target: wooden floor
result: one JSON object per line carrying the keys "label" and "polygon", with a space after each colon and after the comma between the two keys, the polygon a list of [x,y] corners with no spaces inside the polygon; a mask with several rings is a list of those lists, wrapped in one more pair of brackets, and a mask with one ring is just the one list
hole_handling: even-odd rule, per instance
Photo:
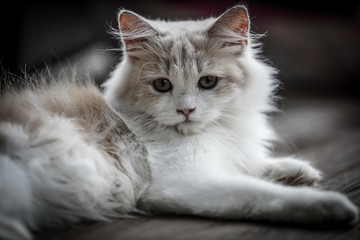
{"label": "wooden floor", "polygon": [[[284,99],[283,112],[275,115],[274,124],[284,141],[273,148],[280,155],[290,153],[309,160],[325,173],[326,178],[323,183],[323,188],[339,191],[347,195],[360,208],[360,101],[345,99],[327,99],[301,98],[294,98]],[[176,240],[195,239],[216,239],[220,240],[233,239],[239,239],[243,240],[250,239],[302,240],[309,239],[353,240],[360,239],[360,223],[352,227],[331,225],[313,226],[262,223],[227,221],[192,217],[159,216],[155,217],[145,217],[117,220],[112,223],[87,223],[67,228],[37,233],[35,240],[86,240],[109,239],[123,240],[152,239],[172,239]]]}

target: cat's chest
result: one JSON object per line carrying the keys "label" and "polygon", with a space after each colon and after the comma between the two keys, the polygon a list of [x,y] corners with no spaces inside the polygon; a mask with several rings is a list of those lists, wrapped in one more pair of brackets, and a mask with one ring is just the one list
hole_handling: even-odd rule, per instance
{"label": "cat's chest", "polygon": [[229,142],[212,140],[211,136],[197,136],[193,137],[188,137],[180,139],[174,139],[166,141],[160,141],[149,144],[149,161],[154,173],[166,174],[170,172],[182,171],[198,169],[220,169],[229,170],[234,169],[235,162],[230,153],[231,149]]}

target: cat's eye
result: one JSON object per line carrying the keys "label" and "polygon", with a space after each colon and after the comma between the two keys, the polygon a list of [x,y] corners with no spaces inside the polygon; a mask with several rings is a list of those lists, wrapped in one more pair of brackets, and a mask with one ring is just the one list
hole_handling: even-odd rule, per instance
{"label": "cat's eye", "polygon": [[172,89],[172,85],[170,81],[171,80],[169,80],[165,78],[161,78],[157,79],[152,82],[153,86],[155,89],[156,90],[160,92],[167,92]]}
{"label": "cat's eye", "polygon": [[201,87],[203,89],[208,90],[213,88],[217,85],[219,78],[215,76],[204,76],[199,79],[199,87]]}

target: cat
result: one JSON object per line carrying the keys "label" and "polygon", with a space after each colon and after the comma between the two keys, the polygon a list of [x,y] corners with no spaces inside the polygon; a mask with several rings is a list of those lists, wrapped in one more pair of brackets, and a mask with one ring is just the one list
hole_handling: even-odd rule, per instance
{"label": "cat", "polygon": [[136,213],[162,213],[185,214],[226,219],[275,221],[303,223],[319,223],[330,222],[351,224],[358,222],[358,208],[340,193],[313,188],[322,180],[322,174],[309,163],[292,157],[274,158],[270,152],[271,143],[276,137],[267,117],[268,113],[276,110],[272,99],[277,85],[276,70],[259,58],[260,48],[255,35],[250,33],[250,22],[247,8],[237,4],[218,17],[195,21],[167,21],[146,19],[131,11],[121,10],[119,14],[119,34],[123,48],[123,59],[105,83],[103,94],[89,82],[83,84],[64,80],[39,87],[29,87],[23,90],[9,90],[1,96],[0,117],[0,239],[31,239],[31,230],[58,226],[64,223],[75,223],[85,219],[104,220],[126,216]]}

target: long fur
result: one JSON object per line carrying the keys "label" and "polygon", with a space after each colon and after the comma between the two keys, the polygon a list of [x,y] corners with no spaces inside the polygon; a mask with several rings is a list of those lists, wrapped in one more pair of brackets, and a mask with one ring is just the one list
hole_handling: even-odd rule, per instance
{"label": "long fur", "polygon": [[[77,222],[84,219],[108,220],[114,217],[124,217],[134,212],[191,214],[210,217],[310,223],[336,222],[353,223],[358,220],[358,210],[346,197],[336,192],[324,191],[313,188],[322,178],[321,172],[312,167],[310,163],[289,157],[275,158],[269,149],[276,136],[266,114],[275,110],[273,94],[278,83],[275,77],[276,70],[259,58],[260,48],[250,33],[248,11],[242,6],[235,6],[219,17],[196,21],[184,21],[168,22],[160,20],[149,20],[129,11],[120,11],[120,34],[123,45],[124,57],[105,84],[104,98],[93,84],[62,81],[24,89],[6,91],[0,98],[0,237],[6,239],[31,239],[31,230]],[[173,86],[166,92],[159,92],[152,82],[157,79],[167,79]],[[207,76],[218,79],[211,89],[202,89],[199,80]],[[303,185],[296,188],[288,185]]]}
{"label": "long fur", "polygon": [[[122,112],[129,128],[147,144],[149,153],[149,160],[153,176],[153,181],[140,200],[140,206],[148,211],[159,211],[191,214],[214,217],[242,219],[259,219],[275,221],[288,221],[310,223],[330,221],[357,222],[357,208],[342,195],[332,192],[326,192],[308,187],[295,188],[287,186],[292,184],[308,186],[315,186],[323,177],[320,171],[312,167],[310,163],[290,157],[276,159],[271,152],[271,143],[276,137],[268,118],[268,113],[276,110],[274,103],[274,95],[278,82],[275,77],[277,71],[266,63],[260,56],[261,48],[255,37],[250,33],[248,13],[244,6],[235,6],[219,17],[195,21],[169,21],[144,19],[133,13],[132,17],[138,20],[124,23],[124,25],[135,24],[131,29],[143,28],[141,32],[151,29],[153,35],[139,41],[129,42],[123,41],[124,58],[105,83],[104,97],[117,111]],[[202,76],[216,76],[220,79],[216,87],[210,90],[199,89],[198,82]],[[151,82],[158,78],[170,80],[172,87],[171,91],[160,93],[154,88]],[[134,40],[138,31],[120,27],[120,37],[133,35]],[[179,113],[179,109],[193,109],[189,117],[190,123],[184,122],[184,116]],[[121,23],[129,18],[121,19],[122,11],[119,17]],[[129,52],[132,44],[137,47]]]}
{"label": "long fur", "polygon": [[129,213],[137,211],[135,203],[150,180],[150,171],[148,167],[144,145],[129,131],[119,115],[106,103],[97,88],[90,83],[73,83],[65,80],[57,83],[51,83],[40,86],[26,88],[22,90],[10,90],[1,97],[0,116],[0,190],[2,197],[0,201],[0,236],[6,239],[31,238],[25,227],[35,230],[41,227],[52,227],[77,222],[84,219],[101,220],[107,220],[111,217],[125,216]]}

